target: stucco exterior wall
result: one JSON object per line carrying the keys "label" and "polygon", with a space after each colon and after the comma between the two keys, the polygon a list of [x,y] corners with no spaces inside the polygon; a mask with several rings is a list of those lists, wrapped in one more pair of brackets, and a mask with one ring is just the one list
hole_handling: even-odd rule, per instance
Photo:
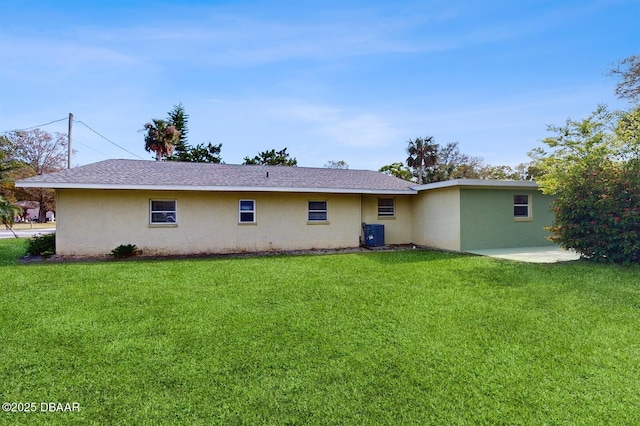
{"label": "stucco exterior wall", "polygon": [[[487,249],[515,247],[528,247],[554,245],[545,238],[550,234],[542,228],[551,225],[554,217],[550,207],[553,197],[542,194],[539,190],[507,189],[474,189],[462,188],[460,196],[460,208],[461,250]],[[513,211],[515,194],[529,194],[531,214],[530,219],[514,219]]]}
{"label": "stucco exterior wall", "polygon": [[[62,189],[57,191],[57,208],[58,212],[57,253],[63,255],[105,255],[120,244],[135,244],[147,254],[175,254],[214,253],[358,247],[361,227],[361,195],[339,194],[245,193],[154,191],[82,190]],[[149,225],[149,199],[177,200],[177,223],[173,225]],[[256,224],[239,224],[238,205],[240,199],[256,200]],[[308,201],[327,201],[328,221],[321,223],[308,223]]]}
{"label": "stucco exterior wall", "polygon": [[[412,200],[413,196],[391,196],[393,195],[376,196],[362,195],[362,222],[370,224],[380,224],[384,225],[385,231],[385,244],[408,244],[412,242],[412,234],[411,230],[413,213],[412,208]],[[378,198],[393,198],[395,203],[395,216],[391,217],[383,216],[378,216]]]}
{"label": "stucco exterior wall", "polygon": [[[448,250],[461,251],[481,249],[551,245],[543,228],[554,222],[550,205],[553,198],[533,189],[479,188],[462,188],[456,185],[422,191],[415,195],[380,196],[395,199],[395,217],[378,217],[378,195],[258,192],[232,193],[225,192],[57,189],[57,253],[64,255],[105,255],[120,244],[135,244],[147,254],[182,254],[243,252],[358,247],[363,223],[384,224],[386,244],[416,244]],[[151,199],[177,200],[177,224],[149,225],[149,203]],[[532,216],[525,220],[513,218],[514,194],[529,194]],[[328,221],[319,223],[308,222],[308,201],[327,201]],[[240,199],[255,200],[256,223],[240,225],[238,211]]]}
{"label": "stucco exterior wall", "polygon": [[460,251],[460,189],[453,187],[420,192],[413,200],[412,242],[416,244],[440,249]]}

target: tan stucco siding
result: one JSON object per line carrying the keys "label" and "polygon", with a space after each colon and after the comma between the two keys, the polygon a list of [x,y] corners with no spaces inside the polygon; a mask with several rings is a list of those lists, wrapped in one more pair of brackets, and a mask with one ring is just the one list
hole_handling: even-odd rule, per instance
{"label": "tan stucco siding", "polygon": [[[58,228],[57,253],[64,255],[104,255],[120,244],[135,244],[147,254],[219,253],[272,250],[286,250],[354,247],[358,246],[361,226],[361,204],[359,195],[340,194],[245,193],[124,191],[106,190],[58,190]],[[149,199],[168,199],[177,201],[177,226],[149,226]],[[319,224],[308,222],[308,201],[327,201],[328,222]],[[256,200],[256,224],[239,224],[238,205],[240,199]]]}
{"label": "tan stucco siding", "polygon": [[460,251],[460,192],[458,188],[443,188],[435,190],[421,192],[413,199],[413,243],[440,249]]}
{"label": "tan stucco siding", "polygon": [[[412,196],[385,196],[362,196],[362,221],[369,224],[382,224],[385,228],[385,244],[408,244],[412,242],[412,234],[411,229],[413,213],[412,208]],[[378,216],[378,198],[394,198],[395,214],[393,217],[388,217]]]}

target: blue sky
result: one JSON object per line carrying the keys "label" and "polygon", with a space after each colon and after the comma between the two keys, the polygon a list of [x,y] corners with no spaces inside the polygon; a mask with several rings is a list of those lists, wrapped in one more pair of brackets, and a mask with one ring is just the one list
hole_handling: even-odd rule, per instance
{"label": "blue sky", "polygon": [[[352,169],[374,169],[406,158],[407,139],[433,135],[437,143],[457,142],[464,153],[483,157],[486,163],[515,165],[528,160],[526,153],[547,136],[546,124],[561,124],[568,118],[584,118],[602,102],[613,108],[626,106],[613,95],[615,80],[606,74],[616,61],[640,52],[640,0],[382,1],[125,1],[67,1],[45,2],[1,0],[0,36],[0,131],[25,128],[64,118],[69,114],[128,151],[116,147],[77,122],[73,126],[74,166],[112,158],[153,158],[143,150],[143,124],[153,118],[163,118],[180,101],[189,115],[189,143],[222,143],[222,159],[231,165],[266,149],[287,147],[300,166],[321,167],[330,160],[345,160]],[[41,128],[50,132],[68,130],[64,121]]]}

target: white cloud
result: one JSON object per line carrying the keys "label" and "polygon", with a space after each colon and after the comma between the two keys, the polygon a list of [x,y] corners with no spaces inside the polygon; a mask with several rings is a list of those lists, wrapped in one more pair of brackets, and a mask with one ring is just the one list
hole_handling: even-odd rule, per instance
{"label": "white cloud", "polygon": [[[242,14],[236,10],[224,13],[213,7],[201,10],[197,16],[186,17],[158,15],[145,17],[146,25],[134,20],[131,24],[121,23],[117,26],[81,26],[65,29],[65,37],[76,42],[68,44],[71,49],[87,50],[90,58],[96,57],[91,51],[112,50],[126,58],[144,58],[155,61],[187,60],[199,63],[236,66],[262,64],[300,58],[319,59],[405,52],[424,52],[445,50],[452,47],[451,37],[430,37],[428,41],[417,38],[413,32],[430,23],[453,19],[449,10],[421,13],[400,12],[395,9],[377,10],[372,8],[324,10],[318,16],[272,17],[266,19],[258,12]],[[49,46],[60,52],[64,46]]]}
{"label": "white cloud", "polygon": [[325,138],[327,144],[332,145],[351,147],[379,147],[387,144],[398,136],[401,132],[395,128],[381,114],[371,111],[350,110],[344,107],[329,106],[294,100],[277,100],[266,103],[271,106],[271,112],[286,120],[300,120],[315,128],[316,132]]}
{"label": "white cloud", "polygon": [[472,22],[469,28],[462,32],[447,26],[459,19],[468,19],[469,15],[445,5],[416,3],[387,9],[356,8],[325,11],[318,17],[262,18],[259,13],[241,14],[237,11],[221,11],[214,7],[200,9],[198,15],[189,17],[156,15],[146,16],[148,25],[142,25],[132,15],[130,23],[120,23],[116,26],[99,25],[64,28],[64,34],[41,33],[39,39],[32,34],[27,37],[4,36],[0,45],[8,58],[24,59],[37,64],[48,64],[67,69],[80,66],[130,66],[143,63],[156,64],[179,62],[195,65],[242,66],[265,64],[295,59],[320,59],[401,53],[430,53],[463,48],[467,46],[494,42],[516,37],[524,32],[537,29],[543,18],[531,16],[502,25],[478,19]]}
{"label": "white cloud", "polygon": [[363,147],[374,148],[384,146],[395,140],[401,132],[394,128],[391,124],[381,117],[371,113],[361,113],[354,115],[338,118],[329,123],[325,123],[323,130],[330,138],[340,144],[355,147]]}
{"label": "white cloud", "polygon": [[139,62],[135,55],[124,52],[120,49],[113,47],[96,46],[86,42],[63,40],[55,40],[28,38],[12,38],[3,36],[0,42],[0,49],[3,53],[3,65],[17,67],[21,69],[42,72],[42,68],[49,70],[83,70],[87,68],[100,69],[107,67],[129,67]]}

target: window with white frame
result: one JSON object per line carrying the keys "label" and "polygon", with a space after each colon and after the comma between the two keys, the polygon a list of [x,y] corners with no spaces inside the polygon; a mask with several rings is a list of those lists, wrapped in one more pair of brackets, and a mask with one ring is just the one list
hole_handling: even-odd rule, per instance
{"label": "window with white frame", "polygon": [[177,223],[177,204],[176,200],[150,200],[150,213],[149,224],[173,224]]}
{"label": "window with white frame", "polygon": [[256,205],[255,200],[239,200],[239,223],[256,223]]}
{"label": "window with white frame", "polygon": [[513,212],[514,218],[531,218],[531,213],[530,198],[528,194],[515,194],[514,197],[514,205]]}
{"label": "window with white frame", "polygon": [[395,217],[395,200],[392,198],[378,198],[378,216],[383,217]]}
{"label": "window with white frame", "polygon": [[328,216],[327,201],[308,201],[308,221],[313,222],[322,222],[328,220]]}

